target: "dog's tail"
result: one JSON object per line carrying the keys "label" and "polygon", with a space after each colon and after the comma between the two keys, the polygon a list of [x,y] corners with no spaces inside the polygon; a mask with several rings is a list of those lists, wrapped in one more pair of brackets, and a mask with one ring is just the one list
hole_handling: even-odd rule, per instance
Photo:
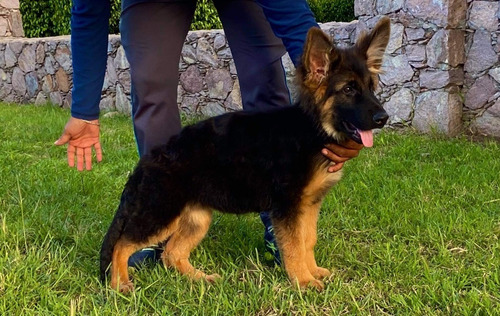
{"label": "dog's tail", "polygon": [[126,222],[126,218],[123,214],[124,201],[122,201],[116,213],[104,238],[101,249],[100,254],[100,279],[104,284],[106,277],[108,268],[112,260],[112,256],[115,244],[116,244],[122,234]]}

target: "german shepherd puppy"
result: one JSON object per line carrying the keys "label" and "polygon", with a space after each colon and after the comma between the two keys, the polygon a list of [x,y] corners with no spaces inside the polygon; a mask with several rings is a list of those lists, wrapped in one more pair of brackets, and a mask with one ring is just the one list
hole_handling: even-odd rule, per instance
{"label": "german shepherd puppy", "polygon": [[266,112],[235,112],[208,119],[187,127],[162,146],[140,160],[124,189],[118,209],[103,242],[100,263],[101,280],[105,280],[106,270],[111,262],[111,287],[124,293],[134,289],[127,270],[127,259],[137,250],[155,243],[167,241],[162,257],[164,264],[193,279],[204,279],[211,282],[220,277],[215,274],[209,275],[193,267],[189,261],[190,252],[203,238],[209,228],[213,209],[228,213],[238,214],[252,212],[269,211],[286,272],[290,280],[302,287],[312,286],[321,290],[324,286],[320,279],[330,275],[329,270],[317,266],[314,255],[314,249],[317,238],[316,226],[322,200],[328,191],[341,177],[341,172],[327,173],[330,162],[320,153],[326,143],[345,141],[350,138],[371,148],[373,142],[372,129],[383,127],[389,117],[373,93],[377,86],[384,52],[389,40],[390,30],[390,18],[382,18],[369,34],[363,34],[354,46],[346,48],[335,47],[329,37],[318,28],[313,28],[308,32],[300,67],[296,70],[301,89],[297,105]]}

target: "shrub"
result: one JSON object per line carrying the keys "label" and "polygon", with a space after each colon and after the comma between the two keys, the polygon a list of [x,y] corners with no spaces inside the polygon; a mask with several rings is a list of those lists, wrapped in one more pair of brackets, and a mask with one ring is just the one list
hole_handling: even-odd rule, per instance
{"label": "shrub", "polygon": [[309,5],[316,18],[318,22],[329,22],[333,21],[340,22],[349,22],[355,19],[354,12],[354,0],[308,0]]}
{"label": "shrub", "polygon": [[[70,26],[71,10],[72,0],[66,0],[36,1],[28,0],[20,0],[20,10],[22,15],[25,34],[28,37],[44,37],[70,34]],[[191,28],[194,29],[204,29],[221,28],[222,26],[212,1],[208,0],[199,0]],[[121,0],[111,0],[111,14],[109,30],[110,34],[119,34],[119,23],[121,8]]]}
{"label": "shrub", "polygon": [[[31,1],[33,0],[20,0],[20,8],[23,19],[24,30],[27,37],[43,37],[70,34],[71,0]],[[308,0],[311,9],[315,15],[318,22],[341,21],[350,21],[354,19],[354,0]],[[222,28],[217,12],[211,0],[198,0],[197,6],[191,27],[192,30]],[[121,0],[111,0],[111,17],[109,30],[111,34],[115,34],[119,33],[119,22],[121,7]]]}
{"label": "shrub", "polygon": [[70,30],[70,16],[71,0],[34,1],[26,0],[20,0],[20,9],[22,16],[24,30],[26,37],[42,37],[69,34]]}

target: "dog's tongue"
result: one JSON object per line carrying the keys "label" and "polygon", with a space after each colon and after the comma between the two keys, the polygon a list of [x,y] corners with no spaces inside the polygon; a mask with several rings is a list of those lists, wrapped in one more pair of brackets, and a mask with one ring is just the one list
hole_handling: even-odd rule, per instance
{"label": "dog's tongue", "polygon": [[363,131],[358,129],[358,131],[361,137],[362,142],[365,147],[372,147],[373,145],[373,135],[372,130]]}

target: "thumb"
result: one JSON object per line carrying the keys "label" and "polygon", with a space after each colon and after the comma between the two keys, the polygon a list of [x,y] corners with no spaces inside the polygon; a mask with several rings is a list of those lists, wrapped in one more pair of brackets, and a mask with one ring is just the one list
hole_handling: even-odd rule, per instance
{"label": "thumb", "polygon": [[70,139],[71,138],[70,134],[66,133],[63,133],[59,139],[54,142],[54,145],[58,146],[66,144]]}

